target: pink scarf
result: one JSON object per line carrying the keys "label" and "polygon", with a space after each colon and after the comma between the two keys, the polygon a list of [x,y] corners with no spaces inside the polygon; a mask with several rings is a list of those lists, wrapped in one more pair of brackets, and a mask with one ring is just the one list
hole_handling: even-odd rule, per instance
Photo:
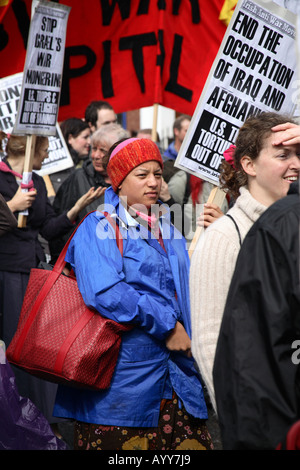
{"label": "pink scarf", "polygon": [[144,220],[146,220],[149,226],[154,232],[155,237],[158,238],[159,238],[159,234],[160,232],[158,224],[158,220],[157,216],[153,213],[149,216],[144,213],[137,211],[135,211],[138,216],[140,217]]}
{"label": "pink scarf", "polygon": [[[0,171],[10,173],[19,178],[22,180],[22,175],[12,170],[2,161],[0,163]],[[34,184],[32,180],[27,184],[23,183],[21,183],[21,188],[23,189],[27,189],[30,191],[34,190]]]}

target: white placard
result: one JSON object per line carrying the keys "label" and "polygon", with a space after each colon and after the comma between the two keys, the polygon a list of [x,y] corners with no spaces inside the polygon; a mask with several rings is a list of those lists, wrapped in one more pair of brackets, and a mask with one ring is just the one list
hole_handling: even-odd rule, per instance
{"label": "white placard", "polygon": [[297,78],[296,29],[296,16],[290,11],[271,1],[255,0],[239,0],[205,85],[187,133],[174,165],[216,185],[219,185],[219,166],[223,158],[223,153],[235,140],[239,128],[248,117],[266,111],[278,112],[292,116],[296,108],[294,96]]}
{"label": "white placard", "polygon": [[[11,76],[0,79],[0,130],[1,130],[8,134],[12,133],[16,117],[19,102],[21,94],[22,81],[23,73],[19,73]],[[58,124],[56,124],[56,132],[55,136],[49,136],[49,155],[43,162],[41,170],[35,172],[43,176],[67,169],[74,165],[73,161]]]}

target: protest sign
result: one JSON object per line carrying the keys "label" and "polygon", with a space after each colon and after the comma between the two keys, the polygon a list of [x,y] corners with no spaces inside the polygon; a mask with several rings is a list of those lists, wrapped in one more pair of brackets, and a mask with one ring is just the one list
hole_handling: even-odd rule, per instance
{"label": "protest sign", "polygon": [[[228,0],[171,0],[167,2],[136,0],[127,1],[93,0],[86,2],[79,0],[65,0],[61,2],[71,7],[68,23],[59,116],[59,121],[75,116],[82,118],[88,104],[93,100],[104,100],[109,102],[117,113],[139,109],[157,103],[182,113],[193,114],[206,79],[226,29],[226,25],[219,18],[221,11]],[[3,76],[8,76],[23,71],[26,45],[30,21],[30,10],[31,0],[20,0],[7,9],[3,22],[3,33],[0,37],[0,58]]]}
{"label": "protest sign", "polygon": [[[21,94],[22,80],[23,73],[19,73],[2,79],[0,79],[0,130],[4,131],[7,134],[12,133],[16,117],[19,102]],[[70,154],[61,132],[59,125],[56,124],[56,136],[49,136],[49,148],[48,157],[43,162],[41,170],[35,172],[42,176],[43,176],[67,169],[74,165]]]}
{"label": "protest sign", "polygon": [[13,130],[15,134],[38,135],[44,135],[48,136],[56,134],[56,126],[59,108],[65,45],[67,23],[70,7],[52,2],[41,0],[33,4],[26,58],[23,75],[23,80],[17,115]]}
{"label": "protest sign", "polygon": [[239,129],[248,116],[258,114],[264,111],[273,111],[293,115],[296,107],[293,97],[295,93],[294,85],[297,63],[295,33],[295,15],[290,11],[270,1],[256,0],[239,0],[211,70],[197,106],[187,133],[175,163],[176,166],[216,185],[219,185],[219,166],[223,158],[223,152],[234,142]]}

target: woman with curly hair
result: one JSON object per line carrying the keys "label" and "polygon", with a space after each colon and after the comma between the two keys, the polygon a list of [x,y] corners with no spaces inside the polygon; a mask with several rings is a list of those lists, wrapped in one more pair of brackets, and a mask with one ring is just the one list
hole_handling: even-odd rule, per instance
{"label": "woman with curly hair", "polygon": [[234,146],[224,153],[225,160],[221,163],[220,176],[221,187],[227,191],[235,202],[231,209],[207,228],[199,240],[191,260],[190,285],[192,328],[192,351],[208,391],[214,409],[215,401],[212,374],[216,345],[228,290],[242,242],[252,225],[271,204],[286,195],[292,182],[299,178],[300,162],[300,127],[291,121],[289,117],[273,113],[263,113],[248,118],[240,129]]}

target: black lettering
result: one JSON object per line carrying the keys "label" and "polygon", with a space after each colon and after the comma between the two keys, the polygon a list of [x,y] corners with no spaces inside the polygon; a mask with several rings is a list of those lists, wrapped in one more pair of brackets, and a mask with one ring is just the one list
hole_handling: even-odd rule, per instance
{"label": "black lettering", "polygon": [[273,30],[272,30],[266,26],[263,26],[263,32],[259,41],[259,45],[261,45],[266,49],[274,53],[275,54],[277,53],[276,49],[280,44],[280,39],[284,38],[281,34]]}
{"label": "black lettering", "polygon": [[241,12],[239,12],[237,16],[233,25],[232,30],[240,34],[250,40],[253,39],[254,36],[257,30],[259,23],[255,19],[248,16]]}
{"label": "black lettering", "polygon": [[22,0],[14,0],[11,5],[12,8],[16,18],[19,30],[23,40],[24,47],[26,50],[27,46],[30,23],[30,19],[28,15],[25,2]]}
{"label": "black lettering", "polygon": [[103,44],[104,56],[104,60],[103,65],[101,69],[101,73],[102,89],[103,97],[107,99],[114,96],[113,84],[112,80],[111,67],[111,41],[104,41]]}
{"label": "black lettering", "polygon": [[[110,25],[115,8],[117,3],[119,8],[122,20],[129,18],[130,14],[131,2],[122,0],[112,0],[111,4],[110,6],[109,0],[100,0],[102,11],[102,24],[106,26]],[[199,24],[201,20],[200,7],[198,0],[189,0],[191,5],[191,10],[192,22],[195,24]],[[137,12],[137,16],[143,15],[147,15],[149,11],[150,0],[140,0],[138,5]],[[172,0],[172,14],[177,16],[182,3],[182,0]],[[166,0],[157,0],[157,4],[158,10],[166,10]],[[185,4],[183,4],[183,8],[187,8]]]}
{"label": "black lettering", "polygon": [[[199,1],[197,0],[190,0],[192,16],[192,22],[195,24],[199,24],[201,20],[200,10]],[[183,0],[173,0],[172,14],[175,15],[179,15],[179,9],[181,5],[182,1]],[[184,4],[183,8],[186,8],[186,5]]]}
{"label": "black lettering", "polygon": [[171,61],[170,68],[170,78],[165,88],[165,90],[170,92],[190,102],[192,101],[193,91],[189,89],[184,87],[177,82],[180,62],[183,38],[182,36],[175,34],[174,43]]}
{"label": "black lettering", "polygon": [[46,30],[46,21],[47,19],[48,18],[44,17],[43,16],[41,26],[41,30],[44,31]]}
{"label": "black lettering", "polygon": [[4,28],[3,24],[0,24],[0,51],[4,49],[7,45],[9,40],[9,36],[7,32],[4,29]]}
{"label": "black lettering", "polygon": [[56,39],[56,50],[58,53],[61,49],[61,38],[58,37],[54,39]]}
{"label": "black lettering", "polygon": [[125,51],[126,50],[132,50],[132,59],[137,78],[139,82],[141,91],[143,94],[145,91],[144,70],[143,47],[156,45],[157,44],[155,33],[148,33],[120,38],[119,45],[119,50]]}
{"label": "black lettering", "polygon": [[271,85],[268,85],[260,101],[278,112],[281,108],[285,98],[285,94],[279,90],[275,88],[274,87],[273,89]]}
{"label": "black lettering", "polygon": [[161,70],[161,75],[162,75],[165,59],[165,51],[163,39],[164,35],[164,31],[162,30],[158,30],[158,41],[160,49],[160,53],[157,57],[156,65],[160,66]]}
{"label": "black lettering", "polygon": [[6,131],[7,129],[11,129],[13,127],[14,123],[11,118],[10,116],[7,116],[2,119],[0,119],[0,130]]}
{"label": "black lettering", "polygon": [[254,115],[258,114],[262,112],[259,108],[255,107],[247,102],[235,96],[231,93],[228,93],[225,89],[221,90],[219,87],[215,87],[208,100],[207,103],[217,109],[218,109],[219,113],[223,113],[236,118],[244,120],[248,118],[250,115]]}
{"label": "black lettering", "polygon": [[55,19],[50,18],[46,17],[43,17],[42,20],[41,30],[44,31],[53,33],[53,31],[57,26],[57,20]]}
{"label": "black lettering", "polygon": [[[137,11],[137,15],[141,15],[148,14],[149,7],[150,1],[151,0],[140,0]],[[165,9],[164,7],[163,9]]]}
{"label": "black lettering", "polygon": [[38,52],[37,59],[37,65],[44,67],[51,67],[51,63],[52,55],[48,53],[40,52]]}
{"label": "black lettering", "polygon": [[102,10],[102,22],[103,26],[109,26],[115,9],[116,4],[118,4],[122,20],[127,19],[129,18],[130,12],[131,3],[130,1],[118,0],[113,0],[111,6],[109,0],[100,0],[100,2]]}
{"label": "black lettering", "polygon": [[[87,73],[95,66],[96,60],[96,55],[92,49],[85,45],[79,45],[77,46],[66,47],[65,51],[64,64],[60,104],[61,106],[70,104],[70,88],[69,84],[71,79],[79,77]],[[76,68],[71,68],[71,56],[82,56],[86,58],[86,63],[82,67]]]}
{"label": "black lettering", "polygon": [[217,100],[219,91],[219,87],[216,86],[212,92],[207,102],[208,104],[212,106],[217,107]]}
{"label": "black lettering", "polygon": [[0,102],[4,102],[10,99],[13,100],[11,99],[19,98],[20,96],[20,91],[17,85],[16,85],[13,87],[11,86],[5,90],[0,90]]}

